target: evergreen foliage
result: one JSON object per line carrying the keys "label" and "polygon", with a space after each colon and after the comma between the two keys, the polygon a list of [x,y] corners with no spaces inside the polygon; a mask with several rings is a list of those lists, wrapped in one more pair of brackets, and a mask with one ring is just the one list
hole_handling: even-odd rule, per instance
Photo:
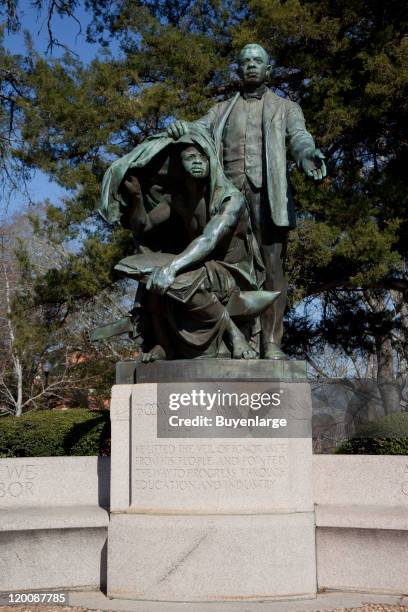
{"label": "evergreen foliage", "polygon": [[254,38],[262,42],[276,59],[279,67],[277,85],[283,92],[301,103],[308,124],[328,158],[329,178],[317,188],[296,172],[294,176],[300,220],[298,232],[292,235],[292,256],[298,263],[296,274],[297,298],[329,288],[387,287],[385,279],[401,278],[403,261],[407,254],[407,199],[403,169],[407,160],[403,126],[407,117],[406,95],[408,82],[406,22],[404,7],[398,2],[383,3],[349,0],[333,3],[324,0],[304,1],[255,0],[249,3],[253,17],[240,25],[234,39],[237,46]]}
{"label": "evergreen foliage", "polygon": [[[202,115],[215,100],[228,96],[235,87],[231,69],[238,47],[251,40],[259,40],[277,61],[272,85],[301,104],[312,132],[328,157],[329,178],[318,187],[294,171],[300,225],[291,242],[291,266],[295,300],[327,288],[383,287],[401,276],[403,259],[406,255],[407,197],[404,188],[404,144],[403,127],[407,109],[407,42],[403,29],[401,4],[391,2],[379,9],[377,2],[343,2],[259,0],[249,2],[246,10],[238,2],[158,2],[119,3],[117,12],[111,13],[111,3],[93,1],[95,15],[90,33],[108,42],[111,36],[120,39],[124,59],[102,56],[87,67],[68,55],[56,62],[34,57],[29,81],[34,98],[26,111],[23,135],[27,146],[20,154],[25,163],[40,167],[65,187],[76,191],[61,211],[48,210],[53,225],[77,235],[98,202],[101,177],[110,159],[127,151],[147,135],[162,129],[174,116],[190,120]],[[100,262],[102,253],[98,251],[93,259]]]}
{"label": "evergreen foliage", "polygon": [[351,439],[342,443],[335,451],[338,454],[355,454],[408,455],[408,413],[399,413],[390,415],[371,423],[363,425]]}
{"label": "evergreen foliage", "polygon": [[82,409],[71,409],[66,411],[42,411],[25,413],[20,418],[6,417],[2,418],[0,429],[0,457],[32,457],[110,455],[110,428],[109,411],[94,412]]}
{"label": "evergreen foliage", "polygon": [[[150,134],[164,129],[175,118],[192,120],[202,115],[215,102],[229,97],[238,87],[233,65],[240,46],[254,40],[262,44],[275,60],[271,87],[301,104],[310,130],[327,157],[328,178],[317,186],[294,167],[290,167],[298,210],[298,228],[290,234],[288,265],[291,290],[286,349],[290,354],[309,359],[318,368],[325,369],[321,357],[327,345],[356,362],[375,363],[368,375],[377,377],[387,413],[399,409],[401,395],[397,375],[406,371],[408,330],[407,283],[407,192],[405,187],[408,57],[407,19],[404,4],[396,0],[380,3],[376,0],[210,0],[119,0],[87,0],[86,5],[91,17],[87,38],[103,47],[98,57],[87,66],[68,52],[61,59],[45,58],[31,51],[30,58],[18,63],[24,84],[24,96],[18,96],[21,134],[25,144],[13,148],[12,155],[26,170],[39,168],[70,192],[62,203],[46,203],[46,216],[37,228],[52,242],[76,244],[65,265],[35,276],[33,300],[52,318],[59,315],[59,325],[118,284],[111,266],[133,250],[133,240],[126,230],[106,227],[96,213],[103,173],[112,160],[125,153]],[[120,44],[121,56],[111,56],[108,45],[114,40]],[[78,4],[69,1],[66,5],[72,12]],[[297,308],[301,301],[312,310]]]}

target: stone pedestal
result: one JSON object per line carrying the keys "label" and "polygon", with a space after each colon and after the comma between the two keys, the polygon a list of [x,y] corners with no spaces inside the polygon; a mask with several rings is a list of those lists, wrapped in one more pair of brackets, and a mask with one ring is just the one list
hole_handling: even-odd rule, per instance
{"label": "stone pedestal", "polygon": [[[157,414],[161,409],[162,393],[157,383],[143,383],[135,385],[116,385],[112,392],[111,519],[108,540],[108,597],[160,601],[211,601],[304,598],[314,597],[316,592],[315,531],[312,492],[312,443],[309,437],[254,437],[251,432],[230,435],[226,430],[202,437],[158,437]],[[296,418],[311,418],[310,388],[307,382],[274,382],[282,398],[282,407]],[[238,377],[240,363],[236,361]],[[291,413],[294,402],[297,410]]]}

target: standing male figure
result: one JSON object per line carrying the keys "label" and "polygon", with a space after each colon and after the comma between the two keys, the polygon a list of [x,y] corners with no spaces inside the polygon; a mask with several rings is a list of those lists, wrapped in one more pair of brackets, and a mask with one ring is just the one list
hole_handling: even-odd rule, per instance
{"label": "standing male figure", "polygon": [[[286,150],[288,146],[298,166],[304,170],[308,176],[316,180],[322,179],[326,174],[323,154],[315,146],[313,138],[306,129],[303,114],[299,105],[272,92],[266,85],[272,71],[267,52],[259,44],[249,44],[242,49],[238,58],[238,71],[241,81],[241,90],[233,98],[215,105],[206,115],[195,122],[204,126],[209,130],[215,142],[226,175],[245,196],[250,209],[252,226],[260,248],[265,267],[266,277],[264,288],[271,291],[281,291],[281,296],[261,315],[261,356],[267,359],[286,358],[280,347],[283,331],[283,317],[286,304],[287,286],[285,267],[288,231],[295,226],[294,206],[287,175]],[[168,128],[168,134],[176,140],[189,131],[188,122],[177,121]]]}

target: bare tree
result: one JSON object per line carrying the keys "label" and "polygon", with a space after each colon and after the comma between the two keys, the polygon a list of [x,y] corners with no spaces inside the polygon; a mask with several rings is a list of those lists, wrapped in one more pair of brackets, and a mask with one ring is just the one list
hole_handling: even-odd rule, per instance
{"label": "bare tree", "polygon": [[[22,413],[23,403],[23,370],[21,360],[15,345],[16,340],[12,322],[12,292],[10,274],[10,269],[4,255],[4,243],[1,246],[1,265],[4,287],[4,299],[3,303],[5,310],[4,314],[1,318],[4,323],[2,326],[5,332],[5,338],[2,339],[7,350],[3,354],[2,362],[0,365],[0,395],[7,401],[0,406],[5,412],[8,412],[7,406],[12,405],[12,413],[19,417]],[[6,381],[7,366],[9,365],[8,360],[12,368],[12,372],[16,383],[16,393],[13,393]]]}
{"label": "bare tree", "polygon": [[[39,224],[31,223],[28,215],[20,214],[0,227],[0,379],[0,414],[12,414],[18,416],[28,410],[53,406],[60,404],[69,405],[78,394],[82,397],[89,395],[89,389],[101,387],[101,379],[106,378],[107,367],[113,371],[115,361],[125,357],[134,357],[138,349],[135,343],[125,338],[117,338],[91,345],[86,332],[99,325],[125,316],[132,305],[134,288],[120,283],[113,289],[103,291],[92,299],[78,299],[74,305],[46,303],[41,302],[36,293],[36,284],[52,269],[65,269],[69,263],[70,253],[62,244],[54,244],[43,234],[33,231]],[[51,372],[46,371],[48,362],[51,367]]]}

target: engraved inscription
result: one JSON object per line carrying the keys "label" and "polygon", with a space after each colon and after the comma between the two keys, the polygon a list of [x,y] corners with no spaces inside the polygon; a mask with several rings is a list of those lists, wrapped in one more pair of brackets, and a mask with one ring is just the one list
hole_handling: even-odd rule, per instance
{"label": "engraved inscription", "polygon": [[225,444],[221,443],[205,444],[162,444],[140,445],[136,446],[133,466],[134,484],[135,490],[163,490],[168,489],[181,491],[190,490],[242,490],[271,489],[280,478],[287,473],[287,443],[279,442],[266,450],[264,445],[255,443],[245,444]]}
{"label": "engraved inscription", "polygon": [[37,477],[37,473],[36,466],[31,464],[15,464],[7,463],[0,466],[0,498],[11,497],[11,498],[28,497],[33,495],[34,491],[34,482]]}

